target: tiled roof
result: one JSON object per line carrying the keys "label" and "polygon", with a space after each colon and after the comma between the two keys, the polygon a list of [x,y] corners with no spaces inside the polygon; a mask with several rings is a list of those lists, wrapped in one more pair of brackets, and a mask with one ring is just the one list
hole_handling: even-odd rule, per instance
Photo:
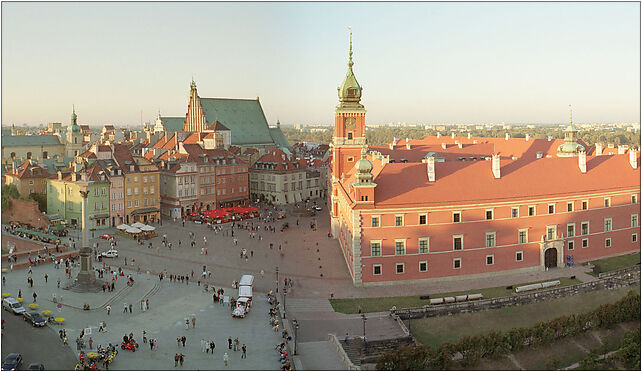
{"label": "tiled roof", "polygon": [[209,125],[207,129],[209,130],[220,131],[229,131],[230,129],[217,120],[216,120],[211,124]]}
{"label": "tiled roof", "polygon": [[184,125],[185,117],[161,117],[161,123],[166,131],[171,132],[183,131],[184,127]]}
{"label": "tiled roof", "polygon": [[270,129],[269,127],[270,134],[276,145],[280,147],[289,148],[290,146],[288,141],[281,130],[280,127],[271,127]]}
{"label": "tiled roof", "polygon": [[275,170],[280,171],[298,169],[306,169],[306,161],[302,159],[297,159],[293,156],[286,154],[282,149],[276,149],[262,156],[256,161],[252,167],[253,169],[262,170]]}
{"label": "tiled roof", "polygon": [[269,144],[274,142],[272,137],[263,111],[259,101],[255,99],[238,99],[216,98],[200,98],[200,102],[207,121],[212,122],[219,120],[225,123],[225,126],[231,130],[231,141],[235,144]]}
{"label": "tiled roof", "polygon": [[53,135],[47,135],[29,136],[22,135],[18,136],[2,136],[2,147],[21,146],[42,146],[63,145],[60,141],[60,137]]}
{"label": "tiled roof", "polygon": [[90,159],[94,159],[98,157],[92,152],[88,150],[83,153],[84,154],[79,155],[79,157]]}
{"label": "tiled roof", "polygon": [[43,167],[32,161],[27,160],[22,164],[15,169],[15,171],[11,170],[8,174],[18,178],[47,178],[51,176],[45,167]]}
{"label": "tiled roof", "polygon": [[[640,187],[640,167],[634,169],[629,165],[628,155],[620,155],[587,157],[587,173],[581,173],[578,167],[578,157],[532,159],[524,157],[517,160],[501,160],[501,176],[498,180],[493,177],[490,161],[454,161],[435,164],[436,181],[431,183],[427,179],[427,165],[422,163],[391,163],[380,166],[381,162],[374,160],[375,202],[375,208],[422,205],[434,205],[466,203],[482,201],[496,201],[526,198],[557,196],[634,187]],[[346,184],[353,176],[342,182]]]}

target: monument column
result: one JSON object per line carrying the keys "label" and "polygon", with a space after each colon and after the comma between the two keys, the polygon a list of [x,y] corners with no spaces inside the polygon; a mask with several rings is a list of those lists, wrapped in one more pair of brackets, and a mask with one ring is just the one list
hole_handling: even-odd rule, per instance
{"label": "monument column", "polygon": [[80,191],[82,199],[82,207],[81,209],[82,213],[81,217],[82,221],[81,237],[80,260],[80,271],[77,277],[78,285],[92,285],[96,280],[92,262],[92,251],[89,246],[88,237],[87,210],[87,200],[89,193],[88,189],[83,191]]}

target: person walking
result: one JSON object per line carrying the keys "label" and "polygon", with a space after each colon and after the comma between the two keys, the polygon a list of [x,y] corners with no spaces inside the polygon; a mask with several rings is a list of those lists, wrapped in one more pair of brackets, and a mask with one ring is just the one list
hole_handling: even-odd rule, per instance
{"label": "person walking", "polygon": [[175,363],[175,367],[179,366],[178,365],[179,357],[178,353],[175,353],[174,359]]}
{"label": "person walking", "polygon": [[195,328],[196,319],[195,315],[192,315],[191,322],[192,320],[192,328]]}
{"label": "person walking", "polygon": [[48,283],[48,274],[45,274],[44,277],[46,283]]}
{"label": "person walking", "polygon": [[37,298],[37,294],[35,291],[33,294],[33,302],[36,303],[37,301],[36,302]]}
{"label": "person walking", "polygon": [[202,337],[201,342],[201,351],[204,352],[205,352],[206,348],[205,343],[205,341]]}
{"label": "person walking", "polygon": [[212,354],[214,354],[215,344],[216,343],[212,340],[210,341],[209,342],[209,349],[211,350]]}
{"label": "person walking", "polygon": [[183,366],[184,360],[184,354],[180,353],[179,356],[179,362],[181,367]]}
{"label": "person walking", "polygon": [[231,336],[229,337],[228,338],[228,349],[230,349],[231,351],[232,347],[232,340]]}
{"label": "person walking", "polygon": [[133,306],[130,302],[129,307],[129,312],[132,313]]}
{"label": "person walking", "polygon": [[93,350],[93,339],[90,337],[88,341],[90,350]]}
{"label": "person walking", "polygon": [[183,347],[185,347],[186,340],[186,336],[182,336],[181,341]]}
{"label": "person walking", "polygon": [[241,348],[242,352],[241,359],[246,358],[246,354],[247,348],[245,344],[243,344]]}
{"label": "person walking", "polygon": [[234,352],[238,351],[239,347],[239,342],[238,337],[235,337],[234,341],[233,350]]}
{"label": "person walking", "polygon": [[226,367],[228,366],[229,358],[228,354],[226,351],[223,356],[223,358],[224,366]]}
{"label": "person walking", "polygon": [[181,337],[179,337],[181,336],[177,337],[177,346],[180,347],[181,345]]}
{"label": "person walking", "polygon": [[128,304],[126,303],[124,303],[124,311],[122,312],[127,313],[128,309]]}
{"label": "person walking", "polygon": [[107,315],[110,315],[111,307],[110,305],[107,305],[106,309],[107,311]]}

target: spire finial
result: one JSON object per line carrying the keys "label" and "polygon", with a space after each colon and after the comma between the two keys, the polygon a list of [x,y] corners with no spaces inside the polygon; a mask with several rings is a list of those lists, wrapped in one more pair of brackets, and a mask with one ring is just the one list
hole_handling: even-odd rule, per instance
{"label": "spire finial", "polygon": [[75,113],[75,104],[72,104],[72,113],[76,114]]}
{"label": "spire finial", "polygon": [[570,122],[571,126],[573,124],[572,119],[572,108],[571,104],[569,104],[570,118]]}
{"label": "spire finial", "polygon": [[351,67],[353,66],[352,55],[353,54],[352,49],[352,29],[350,25],[349,28],[349,59],[348,66]]}

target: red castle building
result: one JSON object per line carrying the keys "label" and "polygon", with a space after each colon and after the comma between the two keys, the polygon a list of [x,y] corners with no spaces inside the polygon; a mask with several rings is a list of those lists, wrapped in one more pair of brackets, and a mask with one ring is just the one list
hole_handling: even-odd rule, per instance
{"label": "red castle building", "polygon": [[350,39],[348,73],[338,90],[339,104],[335,110],[334,134],[331,147],[331,226],[333,237],[338,240],[355,285],[406,283],[457,276],[480,277],[504,273],[542,270],[640,250],[640,183],[639,154],[635,149],[620,145],[616,154],[603,151],[600,144],[590,148],[577,137],[577,131],[571,120],[564,139],[494,138],[435,136],[419,140],[395,140],[387,146],[367,146],[365,138],[365,108],[360,102],[362,90],[353,73],[352,44]]}

